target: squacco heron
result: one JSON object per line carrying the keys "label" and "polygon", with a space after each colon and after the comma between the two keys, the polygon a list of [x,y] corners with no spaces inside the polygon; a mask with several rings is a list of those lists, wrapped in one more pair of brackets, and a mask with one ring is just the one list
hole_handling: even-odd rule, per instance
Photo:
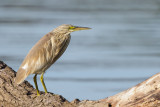
{"label": "squacco heron", "polygon": [[45,72],[64,52],[68,46],[70,39],[71,38],[70,33],[75,31],[91,29],[87,27],[82,27],[70,25],[69,24],[66,24],[62,25],[53,30],[44,36],[34,45],[25,58],[18,70],[16,76],[15,81],[17,84],[21,84],[30,74],[35,74],[34,78],[33,78],[37,92],[38,97],[40,95],[37,83],[37,75],[40,74],[42,74],[41,75],[40,79],[42,84],[46,94],[47,92],[47,91],[43,78],[43,76]]}

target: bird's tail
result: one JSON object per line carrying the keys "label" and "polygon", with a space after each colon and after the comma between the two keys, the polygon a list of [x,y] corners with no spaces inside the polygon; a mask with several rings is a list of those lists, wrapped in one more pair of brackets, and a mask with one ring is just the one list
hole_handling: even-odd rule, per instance
{"label": "bird's tail", "polygon": [[15,80],[16,85],[17,84],[21,84],[26,78],[27,77],[26,72],[24,69],[20,68],[17,72]]}

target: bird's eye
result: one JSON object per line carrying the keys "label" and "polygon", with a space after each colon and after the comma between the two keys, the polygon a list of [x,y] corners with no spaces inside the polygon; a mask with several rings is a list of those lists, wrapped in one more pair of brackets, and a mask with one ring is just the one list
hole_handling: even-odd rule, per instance
{"label": "bird's eye", "polygon": [[75,28],[76,27],[72,26],[69,28],[70,30],[75,29]]}

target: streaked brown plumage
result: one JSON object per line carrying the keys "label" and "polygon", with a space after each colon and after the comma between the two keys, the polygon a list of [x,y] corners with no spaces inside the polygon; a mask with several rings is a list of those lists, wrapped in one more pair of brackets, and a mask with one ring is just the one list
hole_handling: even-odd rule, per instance
{"label": "streaked brown plumage", "polygon": [[[42,74],[41,77],[42,81],[41,81],[45,89],[45,92],[47,92],[45,85],[43,82],[43,75],[46,70],[63,54],[67,47],[70,41],[71,36],[70,35],[71,32],[81,30],[85,30],[90,28],[84,27],[79,27],[71,25],[64,25],[66,24],[62,25],[53,30],[41,38],[32,48],[29,52],[27,56],[25,58],[18,70],[17,73],[15,80],[16,83],[19,84],[23,82],[27,77],[27,76],[31,74],[35,74],[34,80],[35,84],[36,85],[37,85],[36,78],[37,74]],[[36,86],[37,91],[37,95],[39,95],[39,93],[38,86]]]}

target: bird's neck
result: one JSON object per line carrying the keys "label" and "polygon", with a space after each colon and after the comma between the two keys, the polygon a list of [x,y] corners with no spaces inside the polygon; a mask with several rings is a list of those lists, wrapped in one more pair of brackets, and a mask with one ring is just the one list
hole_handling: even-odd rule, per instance
{"label": "bird's neck", "polygon": [[71,32],[62,33],[55,31],[53,31],[54,36],[57,36],[55,38],[59,39],[63,39],[64,38],[65,39],[71,36],[70,35]]}
{"label": "bird's neck", "polygon": [[[53,36],[51,37],[51,42],[52,42],[53,46],[56,46],[56,51],[57,51],[63,47],[65,43],[70,40],[70,37],[71,37],[69,32],[69,34],[58,34],[58,33],[56,34],[54,33]],[[58,49],[58,50],[57,50]]]}

